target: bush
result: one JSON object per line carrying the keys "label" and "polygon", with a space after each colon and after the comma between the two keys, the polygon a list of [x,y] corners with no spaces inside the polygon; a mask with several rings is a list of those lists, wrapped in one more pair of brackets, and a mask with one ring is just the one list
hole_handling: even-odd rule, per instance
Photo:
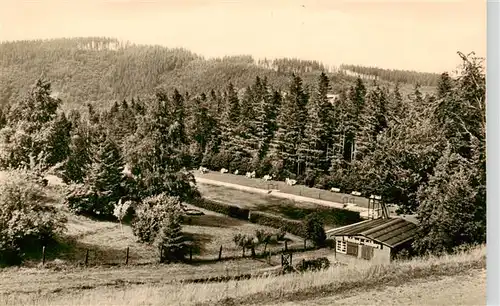
{"label": "bush", "polygon": [[205,209],[215,212],[219,213],[235,218],[244,220],[248,220],[250,211],[247,209],[225,203],[212,200],[205,199],[201,198],[203,199],[198,199],[191,202],[192,205]]}
{"label": "bush", "polygon": [[304,226],[304,231],[306,234],[306,238],[312,241],[316,247],[324,247],[326,239],[326,235],[323,222],[320,219],[317,214],[310,214],[306,219]]}
{"label": "bush", "polygon": [[256,211],[251,211],[249,218],[250,222],[265,226],[276,228],[300,237],[305,237],[304,226],[302,222],[298,221],[290,220],[274,215]]}
{"label": "bush", "polygon": [[322,207],[317,209],[314,213],[323,223],[333,226],[341,226],[353,224],[361,221],[360,213],[358,212],[337,208],[330,208]]}
{"label": "bush", "polygon": [[300,262],[295,265],[295,270],[299,272],[311,271],[315,271],[327,269],[330,267],[330,261],[325,257],[321,257],[316,259],[308,260],[304,260]]}
{"label": "bush", "polygon": [[147,198],[135,208],[135,216],[132,225],[133,232],[140,242],[153,243],[161,229],[164,222],[169,216],[171,214],[177,210],[180,210],[180,198],[167,196],[166,194],[160,194],[160,195],[149,197]]}
{"label": "bush", "polygon": [[22,261],[23,254],[29,248],[38,247],[46,244],[55,238],[55,236],[64,230],[66,219],[58,212],[55,207],[51,206],[42,186],[33,180],[33,176],[24,171],[14,171],[7,174],[4,180],[0,180],[0,262],[6,264],[16,264]]}
{"label": "bush", "polygon": [[228,152],[223,151],[218,153],[214,154],[210,160],[210,168],[214,169],[215,170],[219,170],[222,168],[229,168],[230,163],[232,159],[232,155]]}
{"label": "bush", "polygon": [[358,222],[361,220],[359,212],[356,212],[343,209],[328,207],[317,206],[316,208],[308,208],[300,206],[290,202],[284,201],[277,205],[264,208],[268,212],[284,216],[285,218],[295,220],[305,220],[310,214],[317,214],[320,220],[326,225],[335,227],[340,226],[347,225]]}

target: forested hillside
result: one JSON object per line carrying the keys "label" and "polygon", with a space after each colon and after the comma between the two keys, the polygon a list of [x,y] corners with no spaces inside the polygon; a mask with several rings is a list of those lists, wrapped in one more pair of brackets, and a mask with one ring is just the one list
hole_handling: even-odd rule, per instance
{"label": "forested hillside", "polygon": [[437,86],[440,78],[440,74],[431,73],[427,73],[412,71],[402,70],[388,69],[384,69],[376,67],[367,67],[356,65],[348,65],[344,64],[339,67],[340,72],[353,74],[355,75],[359,74],[360,75],[371,76],[384,81],[405,83],[412,84],[419,84],[423,86]]}
{"label": "forested hillside", "polygon": [[[246,56],[236,56],[207,60],[185,49],[170,49],[165,47],[127,44],[108,38],[75,38],[69,39],[5,42],[0,44],[0,104],[5,104],[11,97],[18,98],[20,93],[24,92],[41,76],[51,80],[54,93],[68,104],[80,104],[87,101],[105,101],[120,100],[151,93],[159,87],[169,91],[176,88],[181,92],[207,92],[212,89],[221,91],[230,80],[236,88],[242,88],[251,84],[256,76],[267,77],[271,85],[285,87],[289,74],[285,71],[277,71],[257,65],[252,57]],[[310,82],[320,71],[307,71],[303,78]]]}
{"label": "forested hillside", "polygon": [[[294,59],[256,60],[249,56],[235,56],[208,60],[187,50],[181,49],[171,49],[159,46],[136,45],[109,38],[92,37],[81,38],[4,42],[0,44],[0,105],[6,104],[9,99],[15,100],[21,97],[21,93],[26,92],[36,79],[42,76],[52,81],[53,94],[58,95],[66,105],[80,106],[89,101],[108,106],[115,101],[150,94],[158,88],[170,91],[175,88],[182,92],[208,92],[212,90],[223,90],[230,80],[237,90],[251,85],[257,76],[268,79],[268,83],[280,90],[285,90],[291,73],[299,73],[305,86],[314,84],[317,77],[321,72],[327,73],[334,93],[339,93],[343,86],[354,82],[356,78],[337,73],[328,73],[327,69],[319,62]],[[391,78],[387,80],[406,82],[413,85],[418,81],[422,85],[436,85],[426,81],[427,74],[412,73],[411,78]],[[380,77],[382,84],[385,79]]]}

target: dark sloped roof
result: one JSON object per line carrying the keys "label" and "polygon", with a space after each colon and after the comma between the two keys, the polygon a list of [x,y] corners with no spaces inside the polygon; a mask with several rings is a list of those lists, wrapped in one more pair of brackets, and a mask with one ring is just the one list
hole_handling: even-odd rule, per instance
{"label": "dark sloped roof", "polygon": [[414,237],[417,231],[417,225],[401,218],[394,218],[384,219],[379,219],[371,220],[358,223],[342,228],[337,231],[330,232],[331,235],[336,236],[363,236],[384,244],[390,247],[395,247],[403,243],[408,241]]}

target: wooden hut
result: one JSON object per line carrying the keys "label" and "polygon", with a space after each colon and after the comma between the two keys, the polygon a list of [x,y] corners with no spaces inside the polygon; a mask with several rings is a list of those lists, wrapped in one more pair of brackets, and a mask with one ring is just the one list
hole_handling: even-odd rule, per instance
{"label": "wooden hut", "polygon": [[327,232],[327,236],[335,241],[335,249],[337,253],[344,254],[358,258],[383,263],[390,262],[402,249],[409,249],[414,239],[417,232],[417,225],[413,222],[400,218],[381,218],[377,219],[364,221],[340,228],[334,229]]}

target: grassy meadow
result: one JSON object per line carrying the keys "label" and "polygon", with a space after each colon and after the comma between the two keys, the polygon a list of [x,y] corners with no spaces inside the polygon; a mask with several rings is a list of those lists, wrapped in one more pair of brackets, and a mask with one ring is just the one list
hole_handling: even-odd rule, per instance
{"label": "grassy meadow", "polygon": [[[477,248],[454,255],[446,255],[442,257],[427,257],[381,265],[377,265],[367,261],[345,266],[333,266],[324,271],[278,276],[264,276],[248,280],[219,283],[184,284],[173,281],[187,271],[177,265],[142,268],[121,268],[56,271],[12,268],[1,271],[0,290],[0,305],[7,305],[127,305],[273,305],[289,301],[302,302],[353,292],[360,292],[390,286],[401,286],[405,283],[414,281],[461,275],[478,271],[485,271],[486,246]],[[209,265],[197,271],[193,269],[191,273],[208,273]],[[422,296],[429,292],[420,292]],[[413,301],[419,300],[417,295]]]}

